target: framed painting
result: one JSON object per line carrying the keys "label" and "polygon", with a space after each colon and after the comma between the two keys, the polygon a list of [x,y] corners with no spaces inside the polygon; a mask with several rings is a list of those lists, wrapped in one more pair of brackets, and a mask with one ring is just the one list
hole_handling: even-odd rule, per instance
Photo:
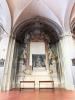
{"label": "framed painting", "polygon": [[46,59],[45,55],[39,54],[32,54],[32,67],[46,67],[45,60],[46,62]]}

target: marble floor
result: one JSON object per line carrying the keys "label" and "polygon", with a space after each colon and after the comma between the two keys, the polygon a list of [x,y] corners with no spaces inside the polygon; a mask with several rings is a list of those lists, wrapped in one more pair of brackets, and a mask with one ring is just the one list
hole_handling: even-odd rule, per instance
{"label": "marble floor", "polygon": [[0,100],[75,100],[75,91],[69,91],[62,89],[53,89],[55,90],[49,89],[39,89],[41,90],[35,89],[25,89],[21,91],[20,91],[16,89],[13,89],[15,90],[11,90],[10,92],[0,92]]}

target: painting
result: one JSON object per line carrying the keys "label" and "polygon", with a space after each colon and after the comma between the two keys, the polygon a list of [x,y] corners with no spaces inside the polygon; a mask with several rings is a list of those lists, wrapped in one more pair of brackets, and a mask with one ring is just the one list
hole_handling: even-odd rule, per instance
{"label": "painting", "polygon": [[46,62],[45,58],[46,59],[45,55],[39,54],[32,54],[32,66],[35,67],[46,67],[45,60]]}

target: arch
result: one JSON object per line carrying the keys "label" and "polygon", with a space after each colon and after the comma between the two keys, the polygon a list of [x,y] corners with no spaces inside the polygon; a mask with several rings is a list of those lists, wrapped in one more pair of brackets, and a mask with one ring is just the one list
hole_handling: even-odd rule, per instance
{"label": "arch", "polygon": [[70,24],[72,20],[73,20],[75,16],[75,2],[74,4],[71,11],[70,18]]}
{"label": "arch", "polygon": [[70,27],[71,33],[73,33],[74,35],[75,31],[75,17],[71,22]]}
{"label": "arch", "polygon": [[[16,39],[18,35],[20,37],[22,33],[23,28],[25,30],[23,32],[25,33],[28,27],[29,29],[32,25],[33,24],[37,22],[38,23],[44,25],[43,29],[44,28],[46,27],[46,31],[47,29],[50,35],[51,34],[50,36],[52,36],[52,40],[54,36],[56,39],[56,41],[58,41],[63,32],[61,27],[55,22],[51,20],[44,17],[36,16],[36,17],[28,19],[29,20],[25,20],[21,23],[15,27],[14,27],[13,31],[13,35]],[[52,31],[54,32],[51,32]]]}
{"label": "arch", "polygon": [[70,1],[69,2],[68,7],[67,7],[64,19],[64,26],[66,31],[70,31],[70,20],[72,9],[74,5],[74,0]]}
{"label": "arch", "polygon": [[75,10],[74,12],[75,8],[75,2],[74,5],[73,5],[70,17],[70,29],[72,33],[75,33]]}

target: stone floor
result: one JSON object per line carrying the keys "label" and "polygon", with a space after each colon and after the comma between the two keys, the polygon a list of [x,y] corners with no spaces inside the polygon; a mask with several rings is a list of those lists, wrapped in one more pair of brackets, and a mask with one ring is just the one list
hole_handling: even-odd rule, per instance
{"label": "stone floor", "polygon": [[27,90],[25,89],[21,91],[17,90],[13,90],[9,92],[0,92],[0,100],[75,100],[75,91],[69,91],[62,89],[57,89],[53,90],[49,89],[42,89],[38,90],[30,89],[32,90],[28,89]]}

